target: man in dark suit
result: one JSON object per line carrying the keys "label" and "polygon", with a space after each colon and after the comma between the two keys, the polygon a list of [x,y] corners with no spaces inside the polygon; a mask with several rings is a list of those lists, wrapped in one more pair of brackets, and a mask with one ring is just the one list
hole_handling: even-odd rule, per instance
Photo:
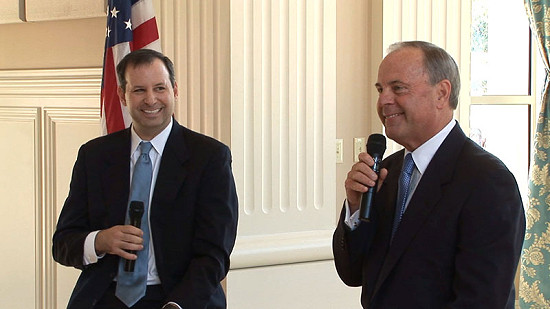
{"label": "man in dark suit", "polygon": [[[457,108],[460,85],[459,73],[456,63],[446,51],[430,43],[414,41],[394,44],[380,65],[376,87],[379,93],[377,108],[387,136],[406,148],[390,156],[382,162],[379,177],[372,169],[375,160],[366,153],[360,154],[359,159],[348,174],[345,184],[347,198],[333,240],[333,249],[337,271],[342,281],[351,286],[362,286],[361,304],[365,308],[514,308],[514,279],[524,236],[525,220],[521,197],[514,177],[502,162],[467,138],[453,117],[453,110]],[[375,184],[378,178],[378,187],[370,222],[357,219],[362,194]],[[406,154],[412,173],[401,175]]]}
{"label": "man in dark suit", "polygon": [[137,260],[138,252],[144,248],[144,236],[141,229],[125,223],[129,200],[130,182],[139,152],[138,145],[143,141],[150,141],[153,147],[149,153],[153,172],[148,216],[149,229],[147,283],[146,293],[132,308],[226,308],[226,300],[220,282],[227,274],[229,267],[229,257],[235,242],[238,212],[237,197],[231,167],[231,153],[227,146],[213,139],[192,131],[178,124],[172,117],[178,94],[172,61],[156,51],[141,49],[128,54],[116,67],[120,85],[118,91],[121,101],[128,109],[133,121],[131,128],[91,140],[80,148],[73,172],[69,194],[63,207],[53,239],[53,257],[61,264],[82,269],[67,308],[127,308],[115,294],[120,260]]}

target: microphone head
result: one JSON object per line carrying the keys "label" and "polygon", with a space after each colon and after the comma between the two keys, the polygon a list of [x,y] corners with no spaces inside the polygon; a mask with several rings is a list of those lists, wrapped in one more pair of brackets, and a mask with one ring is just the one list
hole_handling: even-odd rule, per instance
{"label": "microphone head", "polygon": [[131,201],[129,209],[129,215],[130,219],[141,219],[142,216],[144,212],[144,203],[140,201]]}
{"label": "microphone head", "polygon": [[379,156],[381,159],[386,149],[386,139],[384,135],[380,134],[372,134],[368,137],[367,146],[366,144],[367,149],[367,153],[373,157],[373,158]]}

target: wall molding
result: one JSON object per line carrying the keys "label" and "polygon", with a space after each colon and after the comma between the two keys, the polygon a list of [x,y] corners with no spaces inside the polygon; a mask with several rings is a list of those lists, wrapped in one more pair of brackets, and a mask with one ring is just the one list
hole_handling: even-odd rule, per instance
{"label": "wall molding", "polygon": [[[286,263],[286,257],[295,262],[305,261],[291,252],[300,239],[281,235],[299,235],[309,237],[316,231],[334,229],[336,209],[335,194],[336,157],[334,150],[336,123],[336,0],[314,1],[269,2],[243,1],[231,1],[231,146],[233,154],[233,169],[238,191],[240,208],[239,229],[239,239],[235,256],[238,261],[241,256],[253,266],[257,266],[257,261],[272,259],[272,252],[281,253],[275,260]],[[249,244],[262,246],[263,257],[256,257],[253,248],[243,249],[245,253],[240,253],[241,248],[249,248]],[[314,237],[310,239],[318,249],[325,247]],[[320,259],[312,250],[303,255],[315,259]]]}
{"label": "wall molding", "polygon": [[0,70],[0,99],[5,98],[28,98],[77,97],[82,98],[91,97],[99,99],[102,75],[102,68],[81,68],[79,69],[43,69],[21,70]]}
{"label": "wall molding", "polygon": [[231,270],[257,267],[278,265],[327,260],[333,259],[332,248],[332,240],[333,230],[321,230],[317,231],[312,231],[274,234],[266,235],[242,236],[238,238],[231,259]]}

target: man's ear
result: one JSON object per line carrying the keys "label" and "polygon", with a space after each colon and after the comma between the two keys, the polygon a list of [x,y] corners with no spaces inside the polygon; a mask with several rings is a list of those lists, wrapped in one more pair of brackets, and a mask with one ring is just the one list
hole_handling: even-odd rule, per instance
{"label": "man's ear", "polygon": [[122,87],[118,86],[117,89],[117,93],[119,97],[120,102],[125,106],[126,106],[125,96],[125,92],[123,88],[122,90]]}
{"label": "man's ear", "polygon": [[449,104],[451,90],[452,86],[449,80],[445,79],[444,79],[437,84],[437,95],[438,103],[444,103]]}
{"label": "man's ear", "polygon": [[177,82],[174,82],[173,93],[174,91],[174,96],[177,101],[179,93],[178,90],[178,86]]}

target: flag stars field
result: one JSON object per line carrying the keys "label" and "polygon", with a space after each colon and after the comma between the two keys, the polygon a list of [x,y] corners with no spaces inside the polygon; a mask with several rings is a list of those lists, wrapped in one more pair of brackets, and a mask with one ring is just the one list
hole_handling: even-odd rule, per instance
{"label": "flag stars field", "polygon": [[110,11],[112,19],[113,18],[117,18],[117,14],[120,12],[115,8],[117,7],[112,7],[114,8]]}

